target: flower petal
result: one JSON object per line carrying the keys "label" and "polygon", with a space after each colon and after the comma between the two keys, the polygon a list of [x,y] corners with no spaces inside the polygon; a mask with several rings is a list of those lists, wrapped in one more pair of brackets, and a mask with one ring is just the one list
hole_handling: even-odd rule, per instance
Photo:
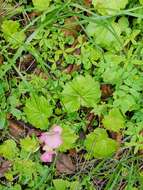
{"label": "flower petal", "polygon": [[60,134],[62,133],[62,128],[60,126],[56,125],[55,124],[51,130],[52,131],[57,133]]}
{"label": "flower petal", "polygon": [[51,148],[57,148],[62,144],[62,140],[60,135],[55,133],[56,134],[51,134],[47,135],[47,136],[45,140],[45,144],[49,146]]}
{"label": "flower petal", "polygon": [[47,145],[44,145],[42,149],[43,149],[43,151],[49,152],[54,150]]}
{"label": "flower petal", "polygon": [[43,133],[42,133],[40,137],[39,138],[39,139],[41,143],[45,143],[46,138],[47,140],[47,135],[50,133],[45,133],[47,132]]}
{"label": "flower petal", "polygon": [[50,149],[58,148],[62,143],[61,135],[62,131],[62,128],[60,126],[56,125],[48,132],[42,133],[40,137],[39,138],[40,142],[43,143],[49,147],[49,149],[52,148]]}
{"label": "flower petal", "polygon": [[42,154],[40,158],[42,162],[46,162],[44,163],[48,162],[52,162],[53,157],[55,153],[53,152],[46,152]]}

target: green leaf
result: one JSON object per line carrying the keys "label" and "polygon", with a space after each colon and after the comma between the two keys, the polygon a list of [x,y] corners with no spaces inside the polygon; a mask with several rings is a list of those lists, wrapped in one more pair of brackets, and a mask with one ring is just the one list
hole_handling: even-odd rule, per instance
{"label": "green leaf", "polygon": [[101,56],[101,51],[100,53],[99,49],[95,48],[92,44],[86,43],[81,47],[81,59],[85,69],[87,69],[87,70],[91,68],[92,65],[96,63],[96,62]]}
{"label": "green leaf", "polygon": [[93,154],[94,152],[94,157],[101,158],[105,158],[111,156],[117,151],[118,144],[115,140],[108,138],[109,139],[104,139],[96,142],[96,147],[94,149]]}
{"label": "green leaf", "polygon": [[92,113],[94,113],[96,115],[100,116],[107,112],[107,104],[103,104],[105,103],[98,105],[96,105],[92,111]]}
{"label": "green leaf", "polygon": [[113,84],[111,85],[119,84],[121,83],[123,79],[122,80],[123,71],[124,71],[122,67],[120,67],[120,63],[121,63],[126,60],[125,59],[123,56],[116,55],[111,53],[105,53],[104,56],[104,60],[105,60],[102,64],[103,66],[102,67],[104,68],[104,72],[102,74],[103,81],[108,84]]}
{"label": "green leaf", "polygon": [[22,190],[21,186],[18,184],[16,184],[9,189],[11,190]]}
{"label": "green leaf", "polygon": [[136,101],[134,96],[133,96],[129,94],[125,94],[125,95],[114,100],[114,103],[113,103],[115,107],[119,107],[123,114],[124,112],[124,114],[128,111],[132,111],[138,109],[139,106]]}
{"label": "green leaf", "polygon": [[1,25],[3,33],[8,36],[9,35],[14,34],[19,30],[20,26],[20,25],[18,21],[9,20],[5,20],[4,22],[3,20],[2,27]]}
{"label": "green leaf", "polygon": [[20,145],[22,149],[22,151],[23,151],[27,152],[32,153],[36,151],[37,151],[38,147],[39,149],[39,144],[37,139],[33,137],[27,137],[25,138],[20,140]]}
{"label": "green leaf", "polygon": [[86,136],[85,144],[86,148],[86,149],[90,151],[94,145],[95,141],[100,141],[100,140],[108,138],[108,136],[106,130],[101,128],[97,128],[94,130],[95,131],[91,133]]}
{"label": "green leaf", "polygon": [[74,190],[78,188],[76,187],[79,187],[79,182],[77,181],[70,182],[66,180],[60,179],[54,179],[53,182],[55,189],[56,190],[68,190],[66,189],[70,187],[70,190]]}
{"label": "green leaf", "polygon": [[62,135],[63,144],[59,147],[59,150],[62,152],[64,152],[70,149],[75,147],[75,143],[78,137],[75,133],[76,132],[69,127],[71,126],[63,125],[62,128],[63,128]]}
{"label": "green leaf", "polygon": [[44,96],[39,96],[35,95],[26,100],[25,109],[24,107],[24,112],[26,115],[28,122],[31,123],[34,127],[39,128],[45,130],[48,128],[48,118],[51,116],[52,112],[52,108],[48,101]]}
{"label": "green leaf", "polygon": [[95,131],[86,136],[85,144],[84,142],[87,152],[88,150],[88,155],[94,156],[96,158],[105,158],[110,156],[116,151],[118,147],[118,143],[114,140],[108,137],[107,133],[105,129],[98,128],[94,130]]}
{"label": "green leaf", "polygon": [[33,179],[33,177],[36,173],[36,163],[29,159],[27,160],[25,159],[23,160],[18,159],[14,162],[13,169],[16,175],[18,174],[19,176],[19,181],[23,183],[27,182],[25,183],[29,182],[28,181]]}
{"label": "green leaf", "polygon": [[119,130],[125,127],[124,123],[125,123],[124,119],[120,111],[118,110],[120,109],[114,108],[111,110],[110,110],[108,115],[104,117],[103,122],[104,127],[109,130],[116,132],[117,132],[121,131]]}
{"label": "green leaf", "polygon": [[39,11],[43,11],[47,10],[47,9],[49,6],[51,0],[32,0],[33,4],[36,10],[37,9]]}
{"label": "green leaf", "polygon": [[143,126],[143,122],[135,123],[129,122],[126,124],[127,130],[126,129],[125,134],[129,136],[130,137],[130,141],[129,142],[125,142],[125,146],[128,147],[134,147],[134,153],[136,154],[139,150],[143,150],[143,137],[141,131],[142,133]]}
{"label": "green leaf", "polygon": [[66,180],[60,179],[54,179],[53,182],[54,186],[56,190],[66,190],[68,186],[69,187],[70,186],[70,182]]}
{"label": "green leaf", "polygon": [[92,3],[97,11],[101,14],[104,15],[113,15],[117,13],[122,9],[124,9],[128,3],[128,0],[93,0]]}
{"label": "green leaf", "polygon": [[18,149],[16,144],[14,140],[7,140],[1,145],[0,146],[0,155],[7,159],[12,160],[18,155]]}
{"label": "green leaf", "polygon": [[139,0],[140,4],[143,5],[143,0]]}
{"label": "green leaf", "polygon": [[20,31],[21,29],[20,30],[20,25],[18,21],[9,20],[5,20],[2,24],[2,31],[4,35],[6,41],[8,42],[15,48],[24,41],[26,36],[25,36],[24,32]]}
{"label": "green leaf", "polygon": [[139,0],[140,4],[143,5],[143,0]]}
{"label": "green leaf", "polygon": [[6,117],[6,113],[2,112],[0,114],[0,130],[5,128],[5,127],[7,123]]}
{"label": "green leaf", "polygon": [[101,141],[99,140],[104,139],[108,138],[108,136],[106,130],[102,128],[96,128],[94,131],[94,137],[95,139]]}
{"label": "green leaf", "polygon": [[119,25],[121,29],[121,31],[129,32],[127,31],[130,30],[129,27],[129,23],[128,18],[123,16],[124,17],[121,17],[118,21]]}
{"label": "green leaf", "polygon": [[76,190],[78,187],[80,190],[80,183],[77,181],[72,181],[74,182],[70,182],[70,190]]}
{"label": "green leaf", "polygon": [[81,106],[90,107],[94,107],[95,104],[99,102],[101,94],[100,89],[99,83],[95,81],[94,80],[91,76],[77,76],[77,77],[72,80],[72,81],[65,85],[64,89],[62,93],[62,100],[66,109],[68,112],[72,112],[77,111],[80,107]]}
{"label": "green leaf", "polygon": [[86,31],[89,36],[93,36],[95,38],[95,42],[103,48],[110,50],[119,50],[119,49],[121,45],[120,43],[121,39],[120,37],[121,31],[119,24],[115,22],[112,22],[108,21],[108,26],[107,28],[107,24],[103,24],[90,22],[87,26]]}

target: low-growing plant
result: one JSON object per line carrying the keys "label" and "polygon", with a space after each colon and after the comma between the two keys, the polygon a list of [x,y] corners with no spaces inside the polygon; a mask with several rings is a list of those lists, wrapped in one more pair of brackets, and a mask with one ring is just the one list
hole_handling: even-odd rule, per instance
{"label": "low-growing plant", "polygon": [[143,70],[143,46],[142,42],[143,30],[143,13],[142,0],[131,1],[125,0],[116,1],[112,0],[74,1],[52,0],[34,0],[30,1],[22,0],[17,1],[9,0],[0,4],[0,41],[0,155],[0,189],[5,190],[61,190],[83,190],[90,190],[99,189],[103,190],[124,189],[129,190],[134,189],[143,190],[142,178],[143,122],[143,78],[142,74]]}

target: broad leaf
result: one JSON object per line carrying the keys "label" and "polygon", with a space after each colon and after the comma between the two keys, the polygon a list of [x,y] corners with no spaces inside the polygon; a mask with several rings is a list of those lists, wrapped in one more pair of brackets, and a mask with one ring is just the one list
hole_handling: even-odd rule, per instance
{"label": "broad leaf", "polygon": [[47,9],[49,6],[51,0],[32,0],[33,4],[36,10],[37,9],[39,11],[43,11],[47,10]]}
{"label": "broad leaf", "polygon": [[20,145],[22,149],[22,151],[32,153],[36,151],[37,151],[37,150],[39,146],[38,140],[36,138],[32,137],[27,137],[25,138],[20,140]]}
{"label": "broad leaf", "polygon": [[129,94],[125,94],[127,95],[118,98],[114,100],[114,103],[113,103],[115,107],[119,107],[122,112],[125,113],[128,111],[138,110],[137,109],[139,108],[139,104],[137,104],[135,97]]}
{"label": "broad leaf", "polygon": [[18,159],[14,162],[13,169],[16,172],[14,173],[19,175],[19,180],[22,184],[23,183],[28,180],[29,181],[30,179],[31,181],[33,177],[36,173],[36,162],[31,161],[33,160],[27,159]]}
{"label": "broad leaf", "polygon": [[90,107],[94,107],[99,100],[101,95],[99,83],[94,80],[91,76],[79,76],[75,78],[72,81],[65,85],[64,89],[62,93],[62,100],[66,109],[66,111],[71,112],[77,111],[80,107],[81,106]]}
{"label": "broad leaf", "polygon": [[105,15],[113,15],[117,13],[122,9],[124,9],[128,3],[128,0],[93,0],[92,2],[95,8],[100,14]]}
{"label": "broad leaf", "polygon": [[67,190],[68,187],[70,190],[76,190],[78,186],[79,187],[80,186],[78,181],[69,182],[69,181],[61,179],[54,179],[53,182],[55,189],[56,190]]}
{"label": "broad leaf", "polygon": [[109,130],[116,132],[119,132],[120,130],[120,129],[124,128],[125,125],[124,124],[125,122],[123,117],[120,111],[118,110],[120,109],[115,108],[111,110],[110,110],[108,115],[104,117],[103,122],[104,127]]}
{"label": "broad leaf", "polygon": [[24,41],[26,36],[25,37],[25,33],[21,31],[19,22],[17,21],[9,20],[5,20],[2,24],[2,31],[7,42],[8,42],[15,48],[19,46],[19,44],[20,44]]}
{"label": "broad leaf", "polygon": [[7,140],[1,145],[0,146],[0,155],[7,159],[12,160],[16,157],[18,153],[18,149],[14,140]]}
{"label": "broad leaf", "polygon": [[85,145],[87,152],[88,150],[88,155],[93,156],[96,158],[103,158],[111,156],[117,149],[118,145],[118,143],[114,140],[108,137],[107,133],[105,129],[98,128],[94,130],[95,131],[86,136]]}
{"label": "broad leaf", "polygon": [[54,179],[53,182],[55,189],[56,190],[66,190],[68,186],[69,187],[70,186],[70,182],[66,180],[60,179]]}
{"label": "broad leaf", "polygon": [[70,149],[75,147],[75,143],[78,137],[75,133],[75,131],[74,131],[69,127],[71,126],[66,126],[66,125],[61,128],[63,128],[62,135],[63,144],[61,146],[60,144],[59,150],[62,152],[64,152]]}
{"label": "broad leaf", "polygon": [[26,100],[26,102],[24,110],[25,113],[27,118],[27,121],[33,125],[34,127],[42,129],[47,129],[48,127],[48,118],[51,116],[52,112],[52,108],[48,101],[47,99],[46,101],[46,98],[42,96],[37,96],[35,95]]}
{"label": "broad leaf", "polygon": [[106,24],[95,23],[91,22],[88,24],[86,29],[87,33],[89,36],[93,36],[95,38],[95,42],[103,48],[107,49],[118,50],[120,48],[121,44],[120,44],[121,39],[120,38],[121,30],[119,24],[115,22],[110,22],[109,20],[108,24],[108,28]]}
{"label": "broad leaf", "polygon": [[140,4],[143,5],[143,0],[139,0]]}

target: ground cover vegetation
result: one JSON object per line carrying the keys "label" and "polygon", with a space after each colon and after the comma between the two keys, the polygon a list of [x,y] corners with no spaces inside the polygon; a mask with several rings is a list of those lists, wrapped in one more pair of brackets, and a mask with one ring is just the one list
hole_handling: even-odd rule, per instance
{"label": "ground cover vegetation", "polygon": [[116,190],[143,190],[143,0],[137,0],[28,0],[0,0],[0,190]]}

